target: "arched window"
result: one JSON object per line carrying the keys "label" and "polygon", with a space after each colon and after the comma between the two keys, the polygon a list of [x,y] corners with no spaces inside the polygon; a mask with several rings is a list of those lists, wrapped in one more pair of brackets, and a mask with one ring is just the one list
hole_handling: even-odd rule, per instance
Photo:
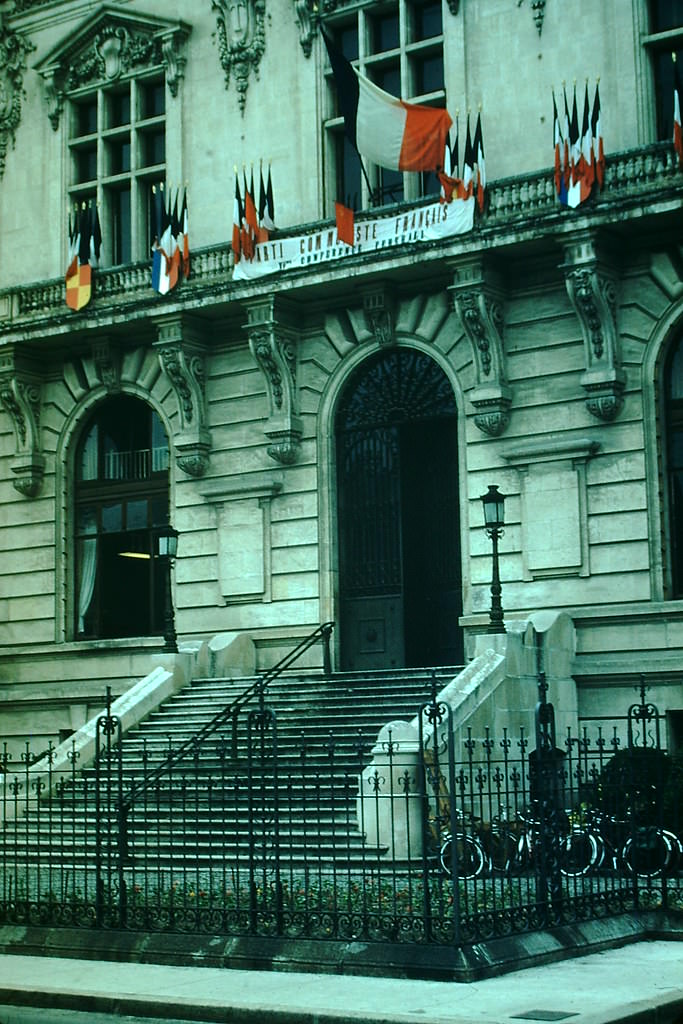
{"label": "arched window", "polygon": [[75,493],[75,612],[74,635],[77,639],[155,635],[163,632],[163,610],[164,582],[163,567],[155,556],[157,531],[169,521],[168,442],[164,428],[157,414],[144,401],[128,396],[107,399],[99,406],[86,425],[77,450]]}
{"label": "arched window", "polygon": [[666,460],[668,480],[669,519],[669,541],[672,597],[683,597],[683,336],[681,336],[669,352],[665,366],[664,392],[666,397]]}

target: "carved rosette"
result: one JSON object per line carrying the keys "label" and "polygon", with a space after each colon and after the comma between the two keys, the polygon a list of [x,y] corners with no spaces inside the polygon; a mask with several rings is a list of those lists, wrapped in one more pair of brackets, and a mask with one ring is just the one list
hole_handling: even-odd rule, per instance
{"label": "carved rosette", "polygon": [[619,337],[617,320],[618,294],[616,275],[603,257],[598,255],[592,237],[582,236],[567,247],[563,267],[568,295],[580,323],[584,342],[585,371],[580,381],[587,396],[586,406],[591,415],[605,422],[612,422],[622,409],[625,386],[625,376],[620,365],[619,350]]}
{"label": "carved rosette", "polygon": [[21,101],[24,94],[23,85],[23,76],[26,69],[26,56],[36,48],[31,42],[18,33],[10,29],[0,11],[0,179],[4,174],[7,153],[10,146],[14,147],[16,134],[21,118]]}
{"label": "carved rosette", "polygon": [[61,44],[37,64],[36,68],[43,78],[49,119],[54,131],[58,128],[66,94],[75,89],[109,83],[139,70],[163,66],[171,95],[176,97],[186,64],[185,45],[191,29],[185,23],[135,15],[119,15],[106,8],[78,33]]}
{"label": "carved rosette", "polygon": [[245,328],[248,334],[250,349],[265,378],[269,407],[269,415],[264,431],[269,442],[267,449],[269,456],[283,465],[291,465],[298,457],[303,429],[298,413],[297,370],[297,340],[292,330],[278,319],[280,312],[276,307],[275,296],[270,296],[253,304],[248,308],[248,322]]}
{"label": "carved rosette", "polygon": [[45,468],[45,461],[40,442],[41,383],[37,375],[18,363],[12,351],[0,357],[0,403],[12,420],[15,436],[15,457],[10,467],[15,477],[13,481],[14,488],[27,497],[35,497],[41,489]]}
{"label": "carved rosette", "polygon": [[387,347],[395,343],[394,324],[394,304],[392,295],[384,288],[374,288],[363,291],[363,306],[367,326],[379,347]]}
{"label": "carved rosette", "polygon": [[217,32],[219,59],[225,75],[226,90],[234,77],[238,95],[238,101],[241,113],[244,115],[249,78],[252,71],[258,80],[259,74],[259,66],[265,47],[265,0],[212,0],[212,7],[217,13]]}
{"label": "carved rosette", "polygon": [[506,379],[503,335],[504,325],[504,296],[496,275],[486,268],[481,259],[463,261],[453,265],[454,283],[449,287],[454,309],[460,320],[464,332],[470,343],[475,373],[475,386],[469,397],[475,411],[475,423],[480,430],[490,436],[500,436],[509,425],[511,402],[510,390]]}
{"label": "carved rosette", "polygon": [[204,360],[205,350],[195,326],[183,314],[175,314],[168,317],[154,318],[157,326],[158,337],[154,345],[158,352],[161,367],[170,382],[176,397],[180,425],[173,438],[177,464],[182,471],[194,477],[202,477],[208,468],[211,445],[210,436],[206,422],[205,380]]}

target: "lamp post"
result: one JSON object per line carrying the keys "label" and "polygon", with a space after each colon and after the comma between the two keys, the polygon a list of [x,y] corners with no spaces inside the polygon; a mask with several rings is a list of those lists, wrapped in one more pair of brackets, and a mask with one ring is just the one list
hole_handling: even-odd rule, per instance
{"label": "lamp post", "polygon": [[165,560],[165,596],[164,619],[164,651],[178,652],[177,637],[175,626],[171,584],[171,574],[172,564],[177,554],[178,532],[169,524],[162,528],[158,535],[158,556]]}
{"label": "lamp post", "polygon": [[505,496],[499,492],[496,485],[489,485],[488,491],[481,497],[484,513],[484,519],[486,531],[492,542],[493,553],[492,566],[491,603],[489,614],[490,632],[497,633],[504,633],[505,629],[501,599],[501,588],[499,570],[498,539],[503,534],[504,518],[504,502]]}

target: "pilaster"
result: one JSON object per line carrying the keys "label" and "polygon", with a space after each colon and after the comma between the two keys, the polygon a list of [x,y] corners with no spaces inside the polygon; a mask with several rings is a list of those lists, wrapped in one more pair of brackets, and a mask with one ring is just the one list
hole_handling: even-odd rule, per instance
{"label": "pilaster", "polygon": [[15,477],[12,482],[16,490],[27,497],[36,497],[42,486],[45,468],[45,462],[40,439],[40,419],[42,382],[33,365],[19,356],[13,346],[0,353],[0,402],[12,420],[15,436],[15,456],[10,466]]}

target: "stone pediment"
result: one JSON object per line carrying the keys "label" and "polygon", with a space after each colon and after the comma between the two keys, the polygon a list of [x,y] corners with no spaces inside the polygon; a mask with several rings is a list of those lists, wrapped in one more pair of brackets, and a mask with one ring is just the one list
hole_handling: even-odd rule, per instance
{"label": "stone pediment", "polygon": [[138,73],[146,68],[163,67],[171,93],[175,96],[184,71],[185,59],[184,48],[191,29],[186,23],[128,11],[124,13],[110,5],[104,5],[59,43],[35,65],[35,70],[44,78],[50,121],[56,131],[66,94],[83,87],[105,85]]}

